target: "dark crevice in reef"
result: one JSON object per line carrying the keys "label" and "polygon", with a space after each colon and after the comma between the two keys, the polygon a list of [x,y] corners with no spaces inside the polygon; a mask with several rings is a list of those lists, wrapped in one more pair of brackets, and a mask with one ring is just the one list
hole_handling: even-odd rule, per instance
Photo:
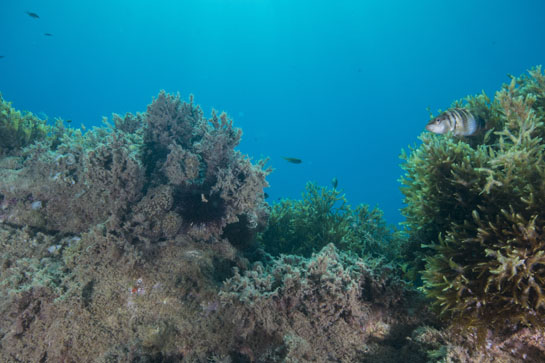
{"label": "dark crevice in reef", "polygon": [[253,229],[248,227],[249,223],[248,217],[245,215],[241,215],[238,222],[229,224],[225,227],[221,238],[226,238],[230,243],[240,251],[245,252],[251,251],[255,250],[258,246],[256,240],[257,231],[254,227]]}
{"label": "dark crevice in reef", "polygon": [[210,186],[195,186],[197,187],[185,188],[177,188],[174,192],[174,209],[183,219],[185,223],[202,224],[206,224],[218,221],[225,215],[226,206],[224,201],[217,193],[207,194],[210,189]]}

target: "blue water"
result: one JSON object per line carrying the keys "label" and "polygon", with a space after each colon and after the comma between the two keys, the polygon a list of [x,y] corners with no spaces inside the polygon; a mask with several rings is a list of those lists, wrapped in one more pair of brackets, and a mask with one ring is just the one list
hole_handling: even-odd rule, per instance
{"label": "blue water", "polygon": [[[399,210],[403,205],[398,180],[401,174],[399,155],[402,148],[415,143],[429,117],[427,110],[446,109],[452,101],[484,90],[491,96],[507,79],[506,74],[520,75],[532,66],[545,62],[545,2],[538,0],[437,1],[259,0],[57,1],[2,0],[0,6],[0,92],[18,108],[72,120],[74,127],[100,125],[103,116],[119,113],[143,111],[160,89],[180,93],[185,99],[191,93],[209,116],[211,109],[225,110],[245,132],[239,149],[256,160],[267,155],[275,171],[270,176],[269,202],[281,197],[298,198],[309,180],[328,186],[334,176],[352,204],[365,203],[382,208],[389,223],[402,221]],[[302,158],[302,165],[288,164],[281,156]],[[38,14],[39,20],[28,16],[26,10]]]}

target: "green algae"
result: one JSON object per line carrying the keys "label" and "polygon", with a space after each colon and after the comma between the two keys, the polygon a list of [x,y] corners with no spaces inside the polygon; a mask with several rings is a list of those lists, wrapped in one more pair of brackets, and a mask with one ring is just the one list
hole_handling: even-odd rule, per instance
{"label": "green algae", "polygon": [[396,255],[402,240],[401,234],[395,232],[384,221],[382,211],[377,208],[372,209],[367,205],[360,205],[354,208],[350,206],[342,191],[325,187],[320,187],[314,183],[307,183],[306,188],[301,200],[284,199],[273,205],[267,229],[257,237],[259,241],[266,251],[276,256],[280,254],[296,254],[308,257],[314,252],[318,251],[331,242],[339,249],[353,253],[361,257],[382,257],[390,261],[396,259]]}
{"label": "green algae", "polygon": [[405,257],[410,260],[412,270],[422,270],[423,290],[443,317],[464,327],[476,327],[482,343],[487,329],[514,329],[523,326],[543,326],[545,309],[545,220],[542,212],[545,205],[545,126],[545,78],[539,66],[526,75],[512,79],[510,83],[503,86],[492,101],[484,94],[455,102],[454,107],[464,106],[487,122],[487,132],[472,138],[457,138],[426,133],[420,136],[421,146],[411,149],[410,155],[403,154],[405,174],[402,180],[406,206],[403,211],[409,236]]}
{"label": "green algae", "polygon": [[4,101],[0,93],[0,155],[5,154],[10,154],[46,137],[49,129],[45,121],[40,119],[28,111],[23,113],[11,107],[11,102]]}

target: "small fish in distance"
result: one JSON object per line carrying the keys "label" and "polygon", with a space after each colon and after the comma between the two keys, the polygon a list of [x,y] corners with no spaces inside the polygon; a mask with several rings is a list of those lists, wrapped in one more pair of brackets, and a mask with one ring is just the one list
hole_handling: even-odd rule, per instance
{"label": "small fish in distance", "polygon": [[469,136],[474,135],[480,131],[483,127],[481,122],[476,118],[467,110],[463,108],[453,108],[444,112],[437,117],[431,120],[426,127],[427,130],[437,134],[445,134],[451,131],[454,136]]}
{"label": "small fish in distance", "polygon": [[335,177],[334,177],[331,182],[333,187],[333,189],[337,189],[338,183],[338,179]]}
{"label": "small fish in distance", "polygon": [[290,157],[286,157],[282,156],[283,159],[291,163],[296,164],[301,164],[302,162],[302,160],[297,158]]}
{"label": "small fish in distance", "polygon": [[4,55],[0,55],[0,59],[4,58],[5,56]]}
{"label": "small fish in distance", "polygon": [[49,36],[50,37],[54,35],[50,33],[49,33],[44,33],[44,36]]}
{"label": "small fish in distance", "polygon": [[26,11],[25,13],[29,16],[33,18],[38,19],[40,18],[39,15],[33,12]]}

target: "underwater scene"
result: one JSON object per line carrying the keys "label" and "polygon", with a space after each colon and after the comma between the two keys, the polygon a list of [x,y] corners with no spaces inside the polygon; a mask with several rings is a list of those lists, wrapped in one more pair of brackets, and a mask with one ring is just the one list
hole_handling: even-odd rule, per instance
{"label": "underwater scene", "polygon": [[507,1],[249,0],[66,1],[6,0],[0,2],[0,241],[0,362],[76,363],[275,362],[484,362],[545,362],[545,68],[545,3],[538,0]]}

